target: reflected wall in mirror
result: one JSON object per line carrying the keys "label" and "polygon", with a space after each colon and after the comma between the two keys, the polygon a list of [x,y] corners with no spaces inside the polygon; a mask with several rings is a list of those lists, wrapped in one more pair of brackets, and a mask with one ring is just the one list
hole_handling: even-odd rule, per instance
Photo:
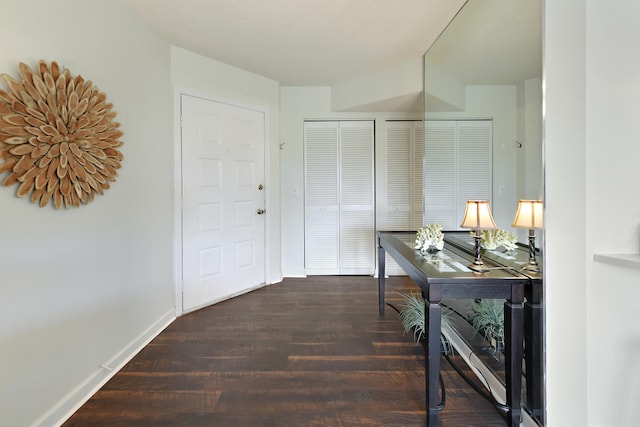
{"label": "reflected wall in mirror", "polygon": [[[460,155],[464,156],[445,168],[462,173],[461,185],[466,182],[466,187],[450,187],[445,189],[447,200],[432,198],[432,202],[456,204],[456,218],[448,217],[453,223],[463,214],[466,199],[489,198],[497,226],[509,230],[519,199],[542,199],[542,77],[541,0],[469,0],[435,42],[424,55],[424,111],[425,127],[436,121],[484,121],[489,123],[489,155],[482,161],[483,154],[470,149]],[[430,219],[429,213],[433,206],[429,193],[425,191],[425,223],[442,221],[437,211]],[[442,153],[429,152],[428,133],[425,128],[426,160]],[[515,229],[521,242],[526,242],[526,233]],[[484,190],[482,185],[488,186],[488,194],[476,194]],[[426,188],[433,188],[433,183],[425,182]],[[478,177],[485,169],[487,176]],[[480,170],[474,170],[479,161]]]}
{"label": "reflected wall in mirror", "polygon": [[[489,199],[497,227],[516,233],[523,244],[528,242],[527,231],[511,228],[519,199],[543,199],[542,140],[542,0],[468,0],[448,26],[424,55],[424,192],[423,223],[443,223],[445,230],[459,230],[467,199]],[[529,325],[537,325],[538,334],[529,332],[528,337],[538,337],[528,350],[539,349],[530,359],[529,366],[536,365],[536,371],[544,371],[541,360],[543,341],[541,314],[544,310],[543,284],[541,273],[531,281],[536,284],[528,289],[526,313]],[[524,405],[526,410],[538,423],[543,424],[544,413],[542,373],[538,380],[529,384]],[[538,247],[542,246],[541,233],[536,241]]]}

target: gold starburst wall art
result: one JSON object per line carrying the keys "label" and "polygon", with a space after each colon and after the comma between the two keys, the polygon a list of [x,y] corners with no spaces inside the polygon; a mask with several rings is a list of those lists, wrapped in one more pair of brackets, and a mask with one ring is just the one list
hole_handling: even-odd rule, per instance
{"label": "gold starburst wall art", "polygon": [[35,72],[23,63],[18,64],[22,82],[6,74],[0,74],[9,90],[0,90],[0,161],[0,175],[6,175],[1,183],[5,186],[17,185],[17,197],[29,196],[32,202],[44,207],[50,202],[57,208],[79,206],[93,200],[96,193],[102,195],[116,178],[124,155],[117,149],[122,146],[120,124],[114,121],[116,113],[104,94],[90,80],[86,80],[80,75],[73,77],[67,68],[62,69],[55,61],[49,64],[41,60]]}

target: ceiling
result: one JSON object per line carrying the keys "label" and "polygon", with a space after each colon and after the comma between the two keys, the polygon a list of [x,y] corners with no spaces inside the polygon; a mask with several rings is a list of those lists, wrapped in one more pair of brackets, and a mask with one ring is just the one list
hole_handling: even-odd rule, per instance
{"label": "ceiling", "polygon": [[392,67],[399,63],[421,57],[467,0],[119,0],[163,36],[168,43],[277,81],[283,86],[329,86]]}

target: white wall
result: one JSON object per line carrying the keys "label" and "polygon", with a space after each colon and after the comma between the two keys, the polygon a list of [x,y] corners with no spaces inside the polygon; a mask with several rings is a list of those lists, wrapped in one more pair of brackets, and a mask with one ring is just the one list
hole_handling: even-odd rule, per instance
{"label": "white wall", "polygon": [[544,73],[543,78],[545,88],[544,103],[545,232],[545,280],[546,352],[546,396],[547,422],[549,427],[588,426],[587,407],[587,336],[586,285],[587,281],[586,218],[585,213],[587,193],[586,182],[587,175],[585,149],[586,145],[585,94],[585,18],[586,8],[583,0],[568,0],[562,2],[546,1],[544,8],[545,24],[543,52]]}
{"label": "white wall", "polygon": [[619,0],[612,2],[587,1],[586,62],[587,75],[586,134],[586,193],[587,309],[586,331],[587,351],[588,417],[590,426],[637,426],[640,397],[640,322],[637,318],[640,295],[640,270],[603,264],[592,261],[594,253],[640,253],[640,195],[638,174],[640,157],[640,59],[637,53],[637,42],[640,38],[640,4],[633,0]]}
{"label": "white wall", "polygon": [[423,87],[423,71],[422,60],[419,56],[414,59],[397,64],[387,69],[337,84],[331,87],[331,103],[332,111],[386,111],[380,110],[377,104],[387,105],[391,99],[408,97],[418,102],[417,111],[422,111],[421,98]]}
{"label": "white wall", "polygon": [[523,105],[522,107],[524,119],[522,133],[523,137],[519,142],[523,145],[518,151],[519,155],[523,157],[523,166],[521,171],[519,168],[519,175],[518,182],[523,184],[518,193],[518,198],[533,199],[541,199],[543,195],[543,184],[542,179],[543,169],[542,154],[543,156],[542,139],[542,77],[528,80],[524,82],[523,99]]}
{"label": "white wall", "polygon": [[[525,80],[518,87],[518,133],[517,138],[519,146],[517,150],[517,199],[529,199],[542,200],[544,192],[542,154],[543,156],[542,137],[543,126],[542,121],[542,77]],[[519,242],[528,242],[528,229],[519,228],[516,232]],[[536,232],[536,246],[543,247],[543,236],[541,232]]]}
{"label": "white wall", "polygon": [[635,0],[608,2],[574,0],[566,2],[545,2],[545,123],[546,251],[545,279],[547,363],[548,425],[623,426],[637,425],[637,403],[640,396],[640,364],[638,357],[640,346],[640,325],[636,320],[637,302],[640,297],[640,270],[593,262],[594,253],[639,253],[640,211],[637,198],[637,160],[640,156],[638,117],[640,113],[638,101],[640,60],[633,54],[640,30],[637,25],[640,7]]}
{"label": "white wall", "polygon": [[171,99],[169,73],[169,46],[137,20],[117,2],[102,0],[59,0],[54,2],[31,0],[1,0],[3,24],[0,28],[0,71],[18,78],[17,63],[24,62],[34,68],[39,59],[54,60],[71,71],[93,81],[113,104],[123,131],[123,167],[111,188],[88,205],[57,211],[50,206],[43,208],[15,196],[16,186],[0,188],[0,270],[2,274],[0,290],[0,424],[25,427],[40,418],[44,425],[51,425],[68,411],[74,402],[110,373],[99,364],[115,367],[122,359],[121,349],[129,353],[174,317],[174,284],[172,278],[172,183]]}
{"label": "white wall", "polygon": [[[174,93],[184,91],[218,101],[247,106],[256,106],[267,111],[269,132],[265,154],[266,158],[265,173],[267,174],[265,187],[267,219],[268,223],[266,230],[269,247],[267,251],[268,267],[268,283],[279,282],[282,278],[280,255],[280,136],[279,82],[257,75],[176,47],[171,47],[171,81],[174,88]],[[180,101],[174,98],[174,104]]]}

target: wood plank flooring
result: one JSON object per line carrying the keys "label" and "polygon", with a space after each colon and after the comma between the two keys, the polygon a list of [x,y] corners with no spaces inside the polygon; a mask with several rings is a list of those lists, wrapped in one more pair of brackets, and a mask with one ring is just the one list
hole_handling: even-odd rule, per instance
{"label": "wood plank flooring", "polygon": [[[412,336],[404,334],[396,312],[388,307],[383,318],[378,316],[377,279],[364,276],[313,276],[305,279],[288,278],[284,281],[185,315],[177,319],[137,355],[65,423],[64,427],[81,426],[277,426],[282,427],[425,426],[424,350],[412,341]],[[442,372],[446,388],[446,405],[439,415],[441,426],[507,426],[501,413],[475,393],[442,358]],[[397,292],[418,291],[407,277],[392,277],[387,280],[387,299],[398,304],[401,300]]]}

